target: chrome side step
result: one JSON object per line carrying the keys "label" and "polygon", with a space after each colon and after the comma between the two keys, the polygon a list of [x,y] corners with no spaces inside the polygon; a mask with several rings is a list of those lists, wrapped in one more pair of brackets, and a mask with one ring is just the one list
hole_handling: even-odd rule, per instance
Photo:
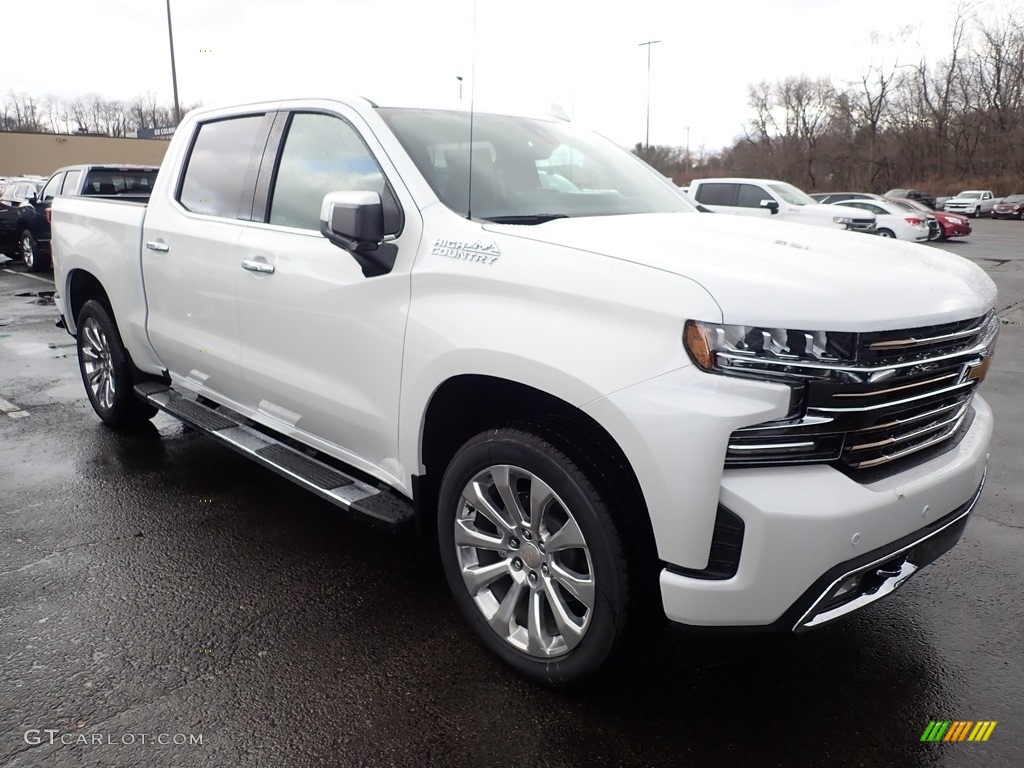
{"label": "chrome side step", "polygon": [[252,427],[244,417],[226,408],[209,406],[182,394],[162,382],[143,382],[134,387],[138,397],[284,477],[379,528],[395,532],[411,527],[415,521],[412,503],[390,490],[381,490],[357,479],[329,464],[293,448],[282,441]]}

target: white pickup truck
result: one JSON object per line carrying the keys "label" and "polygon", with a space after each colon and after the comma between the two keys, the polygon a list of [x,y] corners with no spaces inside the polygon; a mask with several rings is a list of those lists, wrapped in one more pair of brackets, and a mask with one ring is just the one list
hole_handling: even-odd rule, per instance
{"label": "white pickup truck", "polygon": [[694,180],[689,187],[688,194],[700,204],[717,213],[766,218],[835,229],[869,233],[876,232],[876,215],[861,209],[837,204],[822,204],[791,184],[776,180],[745,178],[710,178]]}
{"label": "white pickup truck", "polygon": [[[352,513],[391,530],[411,526],[436,537],[455,602],[483,645],[526,677],[554,686],[596,673],[660,615],[679,625],[797,631],[822,625],[884,596],[958,542],[983,486],[993,417],[978,391],[997,334],[994,285],[981,269],[954,255],[902,243],[780,223],[701,214],[659,175],[626,151],[568,122],[550,118],[382,107],[356,99],[287,101],[192,112],[175,133],[148,204],[58,197],[52,209],[59,312],[74,337],[88,398],[102,421],[127,428],[163,410]],[[558,174],[572,184],[546,185],[540,174]]]}
{"label": "white pickup truck", "polygon": [[993,209],[998,201],[991,190],[966,190],[947,200],[942,207],[945,212],[964,214],[973,218],[985,215],[991,215]]}

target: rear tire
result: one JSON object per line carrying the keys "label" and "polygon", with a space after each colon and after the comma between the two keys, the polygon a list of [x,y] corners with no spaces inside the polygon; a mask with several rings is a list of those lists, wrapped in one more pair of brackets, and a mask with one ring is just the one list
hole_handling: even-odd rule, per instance
{"label": "rear tire", "polygon": [[896,237],[894,232],[888,229],[883,228],[876,230],[876,234],[881,237],[886,238],[893,239]]}
{"label": "rear tire", "polygon": [[83,306],[77,318],[77,345],[80,370],[87,395],[94,410],[103,422],[112,428],[126,428],[140,425],[154,416],[158,409],[137,398],[134,392],[136,372],[124,347],[117,328],[107,308],[97,300],[88,300]]}
{"label": "rear tire", "polygon": [[29,230],[24,230],[20,233],[19,240],[19,252],[26,267],[29,272],[42,272],[49,268],[50,264],[50,260],[48,256],[39,253],[37,241]]}
{"label": "rear tire", "polygon": [[625,535],[590,476],[548,439],[525,429],[503,428],[475,435],[458,450],[442,479],[438,511],[438,531],[441,559],[456,605],[482,644],[519,674],[536,683],[554,687],[571,685],[589,677],[616,658],[636,623],[637,602],[629,599],[634,574]]}

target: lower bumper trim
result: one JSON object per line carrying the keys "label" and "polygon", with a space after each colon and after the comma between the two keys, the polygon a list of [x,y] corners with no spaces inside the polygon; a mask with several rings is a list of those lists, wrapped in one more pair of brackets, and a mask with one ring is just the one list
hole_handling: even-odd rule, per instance
{"label": "lower bumper trim", "polygon": [[961,538],[970,515],[979,499],[986,480],[984,476],[971,500],[940,521],[938,526],[915,535],[911,541],[897,542],[894,547],[873,557],[869,555],[867,562],[851,563],[839,567],[841,571],[837,576],[833,571],[826,575],[831,579],[823,590],[811,592],[819,595],[794,624],[793,631],[805,631],[842,617],[884,597],[901,586],[918,571],[935,560],[954,546]]}

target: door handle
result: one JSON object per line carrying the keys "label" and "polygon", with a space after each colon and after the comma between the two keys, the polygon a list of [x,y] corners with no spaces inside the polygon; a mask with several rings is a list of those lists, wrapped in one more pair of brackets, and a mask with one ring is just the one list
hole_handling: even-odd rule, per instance
{"label": "door handle", "polygon": [[273,274],[275,271],[275,266],[266,262],[252,259],[243,259],[241,263],[242,268],[249,271],[267,274]]}
{"label": "door handle", "polygon": [[146,244],[146,248],[153,251],[160,252],[169,252],[169,245],[160,241],[148,241]]}

